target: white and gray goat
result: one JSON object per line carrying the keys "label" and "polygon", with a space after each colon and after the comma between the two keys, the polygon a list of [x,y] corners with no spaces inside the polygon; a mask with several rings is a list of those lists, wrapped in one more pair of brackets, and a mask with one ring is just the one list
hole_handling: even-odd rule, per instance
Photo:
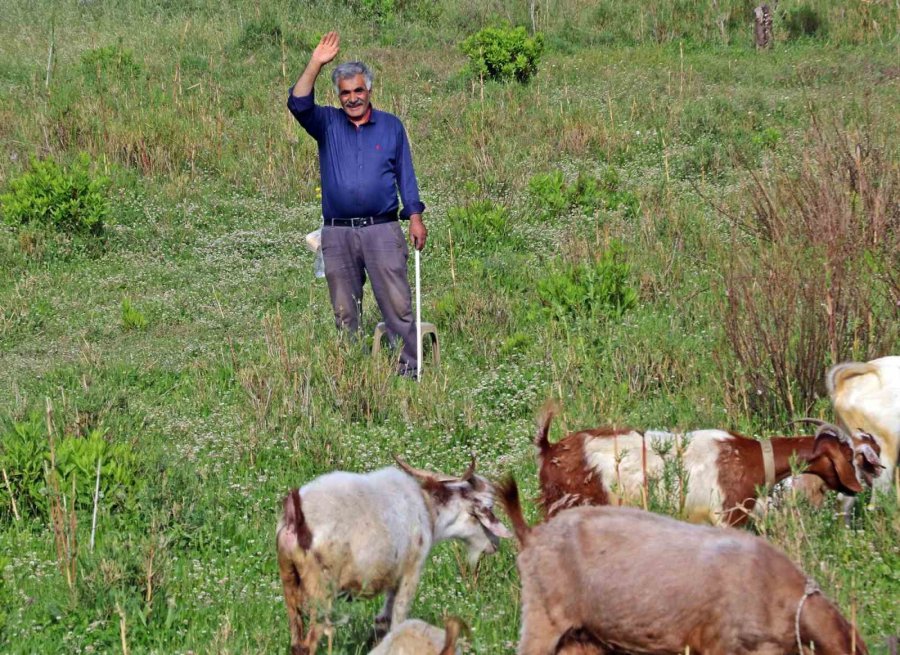
{"label": "white and gray goat", "polygon": [[[337,471],[326,474],[289,493],[283,500],[283,514],[277,526],[276,547],[290,630],[292,655],[312,655],[323,632],[317,620],[319,613],[329,614],[332,599],[339,594],[366,597],[386,593],[383,609],[376,618],[376,628],[383,633],[406,619],[427,555],[434,544],[447,539],[460,539],[466,546],[470,563],[475,564],[482,553],[495,553],[500,538],[512,535],[493,514],[494,490],[492,483],[475,474],[475,458],[462,476],[452,476],[414,468],[397,458],[399,469],[391,467],[364,474]],[[307,613],[310,626],[304,635],[303,614]]]}
{"label": "white and gray goat", "polygon": [[457,643],[460,632],[469,630],[459,618],[449,617],[445,622],[445,630],[417,619],[408,619],[392,629],[384,639],[369,655],[459,655],[459,649]]}

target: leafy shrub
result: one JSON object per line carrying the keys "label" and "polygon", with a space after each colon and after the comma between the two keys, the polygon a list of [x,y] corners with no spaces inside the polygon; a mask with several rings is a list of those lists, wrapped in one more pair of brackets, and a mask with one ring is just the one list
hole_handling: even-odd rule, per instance
{"label": "leafy shrub", "polygon": [[129,297],[124,297],[121,304],[121,313],[122,325],[125,330],[142,330],[147,327],[148,321],[144,314],[134,307]]}
{"label": "leafy shrub", "polygon": [[[69,494],[74,481],[78,508],[92,508],[98,458],[102,460],[100,487],[105,507],[122,507],[132,498],[138,481],[137,456],[128,444],[111,444],[105,439],[105,428],[96,427],[83,437],[70,436],[56,439],[56,470],[60,478],[60,489]],[[23,422],[7,421],[5,425],[0,424],[0,464],[6,472],[19,513],[23,516],[41,516],[47,514],[47,475],[50,463],[49,441],[44,420],[40,414],[34,413]],[[0,517],[12,515],[9,491],[4,483],[0,488]]]}
{"label": "leafy shrub", "polygon": [[504,81],[515,80],[526,84],[537,71],[537,65],[544,48],[544,37],[540,32],[529,38],[524,27],[487,27],[464,40],[461,45],[462,50],[469,58],[469,69],[475,76]]}
{"label": "leafy shrub", "polygon": [[751,137],[751,143],[756,147],[772,150],[784,139],[781,133],[778,129],[771,127],[767,127],[753,133]]}
{"label": "leafy shrub", "polygon": [[637,293],[629,284],[630,266],[623,260],[621,245],[614,243],[593,262],[566,265],[561,269],[538,281],[537,290],[539,298],[551,317],[557,320],[588,317],[592,319],[620,317],[637,303]]}
{"label": "leafy shrub", "polygon": [[809,5],[804,4],[789,11],[786,15],[784,21],[784,26],[788,33],[790,39],[796,39],[804,37],[813,37],[825,32],[824,26],[824,22],[816,10]]}
{"label": "leafy shrub", "polygon": [[91,508],[93,504],[93,495],[96,482],[96,468],[99,460],[101,464],[100,479],[100,487],[105,507],[123,507],[134,499],[133,491],[137,483],[137,457],[131,446],[125,443],[111,444],[105,439],[105,428],[94,428],[84,437],[70,437],[60,440],[56,447],[56,469],[61,478],[61,490],[71,489],[74,478],[78,507]]}
{"label": "leafy shrub", "polygon": [[476,242],[482,245],[496,245],[506,240],[508,236],[508,212],[505,207],[496,205],[488,200],[474,202],[463,207],[453,207],[448,212],[448,217],[454,237],[464,242]]}
{"label": "leafy shrub", "polygon": [[[26,422],[10,422],[2,428],[0,446],[0,464],[7,475],[19,513],[23,516],[36,515],[46,510],[46,494],[44,480],[45,455],[49,454],[47,437],[41,415],[33,414]],[[0,486],[0,516],[11,515],[12,500],[5,484]]]}
{"label": "leafy shrub", "polygon": [[118,44],[91,49],[82,53],[80,60],[82,74],[93,83],[104,86],[114,81],[122,81],[135,78],[140,75],[142,69],[140,65],[135,59],[132,51],[123,47],[121,41]]}
{"label": "leafy shrub", "polygon": [[397,8],[395,0],[357,0],[356,3],[358,7],[357,11],[362,15],[366,17],[378,20],[383,20],[392,16],[395,12]]}
{"label": "leafy shrub", "polygon": [[52,228],[68,234],[98,236],[103,232],[105,220],[108,214],[108,202],[105,194],[109,183],[105,177],[92,177],[88,155],[82,153],[68,169],[63,169],[52,159],[32,160],[29,170],[10,181],[8,193],[0,195],[0,206],[4,222],[17,228],[38,226]]}
{"label": "leafy shrub", "polygon": [[619,174],[612,168],[608,168],[600,180],[582,173],[572,185],[566,184],[560,171],[553,171],[549,173],[536,175],[529,181],[529,191],[533,208],[544,218],[556,217],[576,206],[586,213],[602,210],[614,211],[621,208],[628,217],[636,215],[638,207],[638,199],[632,192],[622,189]]}
{"label": "leafy shrub", "polygon": [[[263,12],[260,16],[245,23],[235,43],[236,49],[249,53],[268,50],[281,47],[282,43],[290,50],[306,50],[310,51],[315,47],[315,43],[310,44],[306,34],[295,29],[286,29],[278,16],[270,12]],[[195,70],[202,70],[208,67],[206,59],[193,60],[189,57],[188,62]]]}
{"label": "leafy shrub", "polygon": [[567,187],[561,171],[556,170],[549,173],[535,175],[529,181],[528,187],[533,206],[545,217],[550,217],[558,215],[569,208],[569,198],[566,191]]}
{"label": "leafy shrub", "polygon": [[254,50],[265,47],[276,45],[280,45],[283,37],[282,27],[279,20],[274,16],[270,14],[264,14],[258,18],[245,23],[238,42],[238,46],[245,50]]}

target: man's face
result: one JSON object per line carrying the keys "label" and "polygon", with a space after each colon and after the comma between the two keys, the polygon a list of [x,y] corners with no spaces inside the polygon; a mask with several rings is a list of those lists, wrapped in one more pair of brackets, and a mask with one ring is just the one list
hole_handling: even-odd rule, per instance
{"label": "man's face", "polygon": [[358,119],[364,116],[368,108],[370,92],[366,89],[365,78],[361,73],[354,76],[338,80],[338,93],[340,102],[345,113],[352,119]]}

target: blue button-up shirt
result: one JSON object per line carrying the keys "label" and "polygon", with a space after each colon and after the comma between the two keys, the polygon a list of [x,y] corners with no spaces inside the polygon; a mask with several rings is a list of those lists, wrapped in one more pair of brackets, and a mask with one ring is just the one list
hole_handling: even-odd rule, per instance
{"label": "blue button-up shirt", "polygon": [[402,122],[395,115],[372,108],[368,122],[358,127],[352,124],[341,109],[314,104],[314,93],[301,97],[289,93],[288,108],[300,124],[318,143],[322,196],[322,210],[324,219],[363,217],[389,213],[398,210],[397,190],[404,205],[400,217],[406,219],[412,214],[423,213],[425,206],[420,199],[408,140]]}

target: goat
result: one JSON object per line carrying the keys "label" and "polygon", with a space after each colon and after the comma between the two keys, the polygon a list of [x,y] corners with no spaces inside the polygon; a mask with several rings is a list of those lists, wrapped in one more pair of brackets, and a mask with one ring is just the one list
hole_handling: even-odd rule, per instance
{"label": "goat", "polygon": [[890,489],[900,453],[900,356],[889,356],[865,362],[844,362],[831,367],[826,374],[826,383],[839,424],[849,431],[861,431],[871,434],[880,447],[880,463],[883,467],[874,482],[874,489],[886,492]]}
{"label": "goat", "polygon": [[680,434],[653,431],[641,432],[628,428],[604,428],[574,432],[554,444],[549,443],[548,432],[554,409],[546,407],[535,440],[538,451],[541,494],[540,503],[549,518],[563,508],[580,505],[635,504],[647,501],[649,477],[660,477],[665,465],[664,453],[681,457],[688,476],[683,495],[683,512],[689,521],[735,526],[744,525],[756,504],[758,488],[772,485],[790,475],[792,456],[807,465],[807,472],[820,477],[829,488],[851,495],[862,491],[854,466],[854,450],[851,441],[843,431],[832,425],[822,425],[814,437],[773,438],[769,440],[771,455],[767,464],[764,443],[735,433],[721,430],[701,430]]}
{"label": "goat", "polygon": [[500,501],[510,518],[521,549],[516,560],[521,580],[522,620],[518,655],[552,655],[559,652],[560,640],[574,632],[589,635],[599,655],[618,653],[666,654],[691,652],[706,655],[767,655],[805,653],[804,646],[814,646],[816,655],[866,655],[868,651],[857,631],[785,554],[761,538],[743,531],[694,525],[628,507],[578,507],[562,512],[540,525],[529,527],[524,520],[515,481],[509,477],[499,488]]}
{"label": "goat", "polygon": [[408,619],[391,630],[384,639],[369,655],[459,655],[459,651],[456,645],[457,640],[461,631],[468,631],[467,626],[459,619],[455,617],[449,617],[445,622],[445,629],[438,628],[418,619]]}
{"label": "goat", "polygon": [[[470,563],[475,564],[482,553],[495,553],[500,538],[512,536],[493,514],[494,485],[475,473],[475,459],[460,478],[414,468],[397,458],[399,468],[386,468],[365,474],[334,471],[291,491],[283,500],[283,514],[277,526],[276,547],[290,630],[292,655],[314,654],[321,632],[315,617],[320,608],[328,612],[333,596],[338,593],[366,597],[386,592],[385,604],[376,619],[376,629],[382,632],[405,621],[426,558],[433,544],[450,538],[465,542]],[[304,636],[302,612],[309,613],[310,628]]]}
{"label": "goat", "polygon": [[[850,435],[855,453],[854,462],[858,479],[867,487],[872,488],[875,480],[884,468],[880,460],[881,447],[873,436],[865,432],[857,431]],[[790,488],[803,495],[816,507],[821,507],[824,502],[827,487],[822,479],[814,475],[802,474],[783,481],[782,485],[786,488]],[[841,496],[842,513],[849,523],[850,511],[856,496]],[[804,418],[794,422],[811,422],[821,427],[828,424],[818,419]]]}

